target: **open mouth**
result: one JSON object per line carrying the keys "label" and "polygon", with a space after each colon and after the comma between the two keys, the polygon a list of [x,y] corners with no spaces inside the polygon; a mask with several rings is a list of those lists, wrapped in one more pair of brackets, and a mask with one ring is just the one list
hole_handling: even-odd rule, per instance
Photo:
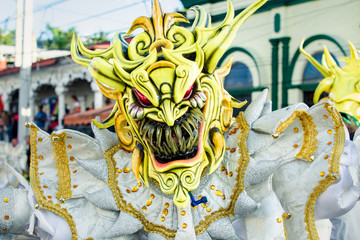
{"label": "open mouth", "polygon": [[151,151],[156,161],[162,164],[165,164],[173,161],[190,159],[196,156],[198,151],[199,137],[199,132],[200,126],[204,119],[203,114],[198,108],[194,108],[185,113],[185,114],[175,121],[174,126],[169,127],[166,123],[158,122],[146,118],[139,122],[139,129],[145,141],[147,141]]}

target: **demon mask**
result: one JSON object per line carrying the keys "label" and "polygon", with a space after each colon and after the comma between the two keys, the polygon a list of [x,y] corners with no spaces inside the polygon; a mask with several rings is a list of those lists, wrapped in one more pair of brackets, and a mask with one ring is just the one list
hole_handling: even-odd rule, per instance
{"label": "demon mask", "polygon": [[[140,17],[135,20],[127,33],[120,33],[116,35],[111,46],[107,50],[97,51],[88,50],[79,39],[73,38],[71,51],[74,61],[87,67],[105,96],[117,101],[110,116],[102,123],[94,122],[98,127],[105,128],[114,125],[122,148],[132,152],[132,170],[137,180],[142,180],[147,186],[151,180],[166,194],[173,194],[175,204],[179,207],[184,207],[190,202],[189,192],[197,188],[202,177],[215,171],[224,157],[225,143],[223,135],[229,129],[232,119],[232,108],[244,105],[231,98],[223,87],[223,79],[229,73],[231,66],[231,59],[221,68],[215,70],[216,65],[234,38],[238,29],[266,0],[258,0],[234,18],[234,10],[230,0],[228,2],[228,12],[223,22],[218,27],[210,27],[211,20],[210,16],[200,5],[192,8],[197,14],[191,29],[178,26],[182,22],[189,22],[180,13],[164,14],[157,0],[153,0],[152,18]],[[137,29],[144,30],[135,36],[130,35]]]}

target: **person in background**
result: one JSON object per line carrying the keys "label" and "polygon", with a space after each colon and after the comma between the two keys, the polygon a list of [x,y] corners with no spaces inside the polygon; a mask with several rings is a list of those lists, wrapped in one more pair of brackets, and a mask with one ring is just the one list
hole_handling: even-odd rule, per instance
{"label": "person in background", "polygon": [[0,113],[0,141],[3,141],[4,139],[4,129],[5,131],[4,126],[4,122],[2,117]]}
{"label": "person in background", "polygon": [[81,106],[79,101],[77,97],[78,96],[73,95],[72,98],[73,103],[73,107],[71,113],[77,113],[81,112]]}
{"label": "person in background", "polygon": [[40,104],[39,109],[38,113],[35,116],[35,124],[40,128],[44,130],[45,128],[47,117],[46,113],[43,110],[43,106],[41,105]]}

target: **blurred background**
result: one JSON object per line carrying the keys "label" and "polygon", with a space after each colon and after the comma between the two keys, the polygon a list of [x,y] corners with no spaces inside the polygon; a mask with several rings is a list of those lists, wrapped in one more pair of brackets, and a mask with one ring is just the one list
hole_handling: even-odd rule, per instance
{"label": "blurred background", "polygon": [[[76,32],[89,49],[107,49],[116,32],[126,31],[138,16],[151,16],[151,0],[104,0],[100,1],[84,0],[36,0],[2,0],[0,12],[0,140],[7,141],[17,137],[21,143],[29,133],[24,126],[25,121],[34,121],[40,127],[49,132],[66,127],[79,130],[91,135],[90,125],[92,117],[99,116],[103,119],[109,114],[114,103],[104,97],[86,68],[73,62],[69,51],[72,34]],[[252,101],[263,89],[268,88],[273,110],[299,102],[304,102],[311,106],[313,93],[318,83],[323,77],[298,51],[301,40],[305,40],[304,49],[317,60],[321,61],[324,45],[328,47],[336,62],[343,67],[341,59],[350,55],[349,40],[360,50],[360,0],[270,0],[241,27],[235,40],[219,62],[219,67],[234,55],[232,70],[225,80],[225,88],[238,99]],[[226,0],[159,0],[164,12],[180,12],[192,22],[195,14],[187,9],[194,5],[202,5],[212,15],[212,25],[218,25],[224,19],[227,9]],[[253,0],[232,0],[237,14],[253,2]]]}

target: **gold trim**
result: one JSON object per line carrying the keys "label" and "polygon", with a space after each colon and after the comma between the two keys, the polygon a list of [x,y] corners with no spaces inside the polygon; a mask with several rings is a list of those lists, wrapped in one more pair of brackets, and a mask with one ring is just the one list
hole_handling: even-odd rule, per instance
{"label": "gold trim", "polygon": [[313,192],[310,195],[306,205],[305,212],[305,218],[304,220],[306,224],[305,228],[308,233],[308,239],[314,240],[319,238],[316,228],[314,214],[314,210],[317,199],[326,189],[329,186],[336,180],[331,176],[335,173],[338,177],[339,172],[340,158],[344,148],[345,140],[345,133],[340,114],[337,111],[331,104],[325,103],[324,107],[326,108],[334,123],[335,134],[334,137],[334,144],[332,149],[331,156],[328,161],[330,165],[328,170],[329,174],[323,179],[319,181],[319,185],[315,187]]}
{"label": "gold trim", "polygon": [[[236,170],[238,173],[235,186],[234,185],[233,193],[230,197],[230,202],[228,208],[221,208],[218,210],[213,212],[200,222],[198,226],[195,226],[195,232],[197,235],[201,234],[215,221],[221,218],[233,216],[235,205],[239,195],[244,189],[244,184],[245,171],[249,162],[250,158],[246,145],[246,141],[250,128],[246,123],[242,112],[237,118],[238,125],[240,126],[241,133],[239,136],[239,141],[238,145],[241,156],[238,162],[238,167]],[[117,180],[117,174],[116,163],[113,157],[114,154],[122,148],[121,144],[119,144],[105,151],[104,155],[108,165],[108,184],[113,193],[117,205],[120,210],[130,214],[142,222],[145,231],[160,234],[166,238],[171,239],[175,238],[177,230],[168,229],[162,225],[158,225],[148,221],[144,215],[140,211],[133,207],[131,203],[126,202],[119,188]]]}
{"label": "gold trim", "polygon": [[62,197],[66,199],[72,197],[71,186],[71,177],[69,168],[69,164],[67,156],[66,145],[65,141],[66,137],[66,132],[63,132],[59,134],[57,134],[53,132],[50,137],[52,139],[56,137],[57,137],[57,141],[52,141],[53,149],[51,150],[55,153],[54,159],[56,163],[55,167],[59,170],[57,174],[58,178],[57,184],[58,182],[58,186],[57,190],[58,190],[56,197],[59,199]]}
{"label": "gold trim", "polygon": [[246,123],[243,112],[242,111],[236,119],[238,124],[240,128],[239,142],[238,142],[240,157],[238,161],[238,167],[236,170],[238,173],[232,195],[230,197],[230,202],[228,208],[221,208],[218,210],[213,212],[209,215],[204,217],[206,218],[200,222],[198,226],[195,226],[195,233],[198,235],[203,233],[212,223],[221,218],[233,216],[235,204],[240,194],[244,189],[244,182],[245,172],[249,162],[250,158],[246,145],[247,138],[250,128]]}
{"label": "gold trim", "polygon": [[282,132],[286,129],[293,123],[296,118],[299,118],[304,133],[303,136],[303,140],[302,145],[300,150],[295,156],[295,158],[301,159],[305,159],[310,162],[314,161],[313,160],[312,155],[316,152],[318,140],[316,137],[317,137],[318,131],[316,130],[316,126],[313,121],[313,117],[307,112],[302,110],[295,110],[292,115],[279,125],[277,129],[276,128],[276,133],[280,134]]}
{"label": "gold trim", "polygon": [[75,223],[71,214],[69,214],[66,208],[62,208],[59,203],[54,204],[51,200],[47,200],[41,187],[40,180],[38,172],[38,167],[39,161],[38,163],[37,146],[37,133],[39,129],[35,125],[31,125],[31,152],[30,175],[30,180],[33,191],[39,205],[43,208],[53,212],[61,217],[68,223],[72,236],[72,240],[78,240],[77,232]]}
{"label": "gold trim", "polygon": [[122,148],[122,144],[117,144],[117,145],[105,151],[104,155],[106,159],[108,167],[108,184],[113,193],[114,198],[117,205],[120,210],[128,213],[139,220],[143,224],[145,231],[149,232],[158,233],[169,239],[175,238],[177,230],[172,230],[165,227],[161,225],[157,225],[147,220],[145,216],[124,199],[121,191],[118,185],[117,178],[116,180],[117,175],[116,163],[113,157],[113,155],[117,152]]}

